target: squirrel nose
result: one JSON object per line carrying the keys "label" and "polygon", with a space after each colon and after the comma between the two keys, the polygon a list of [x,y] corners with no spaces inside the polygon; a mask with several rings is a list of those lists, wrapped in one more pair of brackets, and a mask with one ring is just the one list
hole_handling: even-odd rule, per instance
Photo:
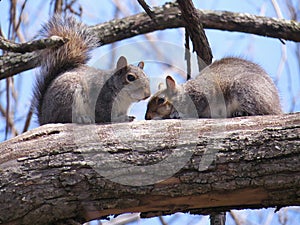
{"label": "squirrel nose", "polygon": [[143,100],[144,100],[150,97],[151,93],[150,94],[150,89],[148,89],[144,92],[144,96],[145,96]]}
{"label": "squirrel nose", "polygon": [[152,118],[152,114],[148,112],[146,112],[145,119],[146,120],[151,120]]}

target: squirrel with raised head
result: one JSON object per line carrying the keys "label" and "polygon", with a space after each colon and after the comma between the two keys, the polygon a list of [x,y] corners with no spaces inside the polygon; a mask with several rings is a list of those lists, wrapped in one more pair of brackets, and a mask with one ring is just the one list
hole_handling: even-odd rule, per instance
{"label": "squirrel with raised head", "polygon": [[258,65],[249,61],[240,58],[228,57],[214,62],[202,70],[196,78],[188,81],[181,85],[176,84],[175,80],[170,76],[166,76],[166,88],[160,90],[149,99],[145,119],[149,120],[154,119],[202,118],[224,118],[242,116],[264,115],[273,114],[282,114],[279,97],[277,90],[271,79],[265,71]]}
{"label": "squirrel with raised head", "polygon": [[150,89],[149,80],[143,71],[144,63],[140,62],[137,66],[129,65],[126,58],[122,56],[118,59],[116,68],[112,70],[101,70],[85,65],[89,58],[89,51],[98,46],[98,40],[95,34],[85,25],[77,21],[72,17],[68,17],[64,19],[56,15],[44,25],[42,32],[43,37],[59,36],[69,39],[62,47],[46,49],[41,51],[41,73],[37,80],[34,92],[34,104],[37,112],[39,124],[56,123],[95,123],[118,122],[132,121],[135,118],[127,115],[128,108],[133,103],[150,97]]}

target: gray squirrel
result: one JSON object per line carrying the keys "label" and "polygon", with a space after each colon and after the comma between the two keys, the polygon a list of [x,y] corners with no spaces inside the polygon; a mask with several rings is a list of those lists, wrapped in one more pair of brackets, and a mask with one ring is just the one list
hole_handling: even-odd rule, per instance
{"label": "gray squirrel", "polygon": [[202,118],[224,118],[242,116],[264,115],[271,114],[282,114],[279,97],[277,90],[271,79],[265,71],[258,65],[252,62],[240,58],[228,57],[214,62],[210,65],[203,69],[197,77],[181,85],[176,84],[175,80],[170,76],[166,76],[166,88],[160,90],[149,99],[145,119],[149,120],[154,119]]}
{"label": "gray squirrel", "polygon": [[40,125],[50,123],[93,123],[122,122],[131,121],[135,118],[127,115],[128,108],[133,103],[150,97],[150,89],[149,80],[143,71],[144,63],[140,62],[137,66],[129,65],[126,58],[122,56],[118,59],[116,68],[112,70],[101,70],[85,65],[89,58],[89,51],[98,46],[98,40],[95,34],[85,25],[77,21],[72,17],[61,18],[58,14],[48,21],[44,26],[42,32],[42,36],[46,37],[57,36],[67,38],[69,41],[59,48],[54,48],[46,49],[41,51],[41,73],[37,80],[34,90],[34,105],[36,109],[39,123]]}

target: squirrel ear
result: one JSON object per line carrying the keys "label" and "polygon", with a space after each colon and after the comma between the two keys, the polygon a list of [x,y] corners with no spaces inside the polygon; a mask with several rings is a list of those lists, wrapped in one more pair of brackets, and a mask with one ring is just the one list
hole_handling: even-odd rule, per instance
{"label": "squirrel ear", "polygon": [[123,56],[122,56],[118,59],[117,64],[117,70],[119,70],[125,67],[127,67],[128,63],[127,64],[127,59]]}
{"label": "squirrel ear", "polygon": [[142,61],[138,63],[138,67],[141,69],[145,68],[144,67],[144,62]]}
{"label": "squirrel ear", "polygon": [[158,89],[158,90],[162,90],[164,88],[164,84],[161,82],[160,84],[159,82]]}
{"label": "squirrel ear", "polygon": [[168,76],[167,75],[166,80],[167,89],[173,91],[176,89],[176,83],[174,79],[170,76]]}

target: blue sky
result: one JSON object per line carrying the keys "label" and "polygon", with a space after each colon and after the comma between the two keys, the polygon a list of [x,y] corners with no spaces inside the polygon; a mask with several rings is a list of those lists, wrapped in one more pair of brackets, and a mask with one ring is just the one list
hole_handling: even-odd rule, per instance
{"label": "blue sky", "polygon": [[[296,43],[286,41],[285,49],[287,53],[287,58],[288,62],[283,68],[283,72],[279,74],[278,69],[283,50],[283,45],[278,39],[262,37],[256,35],[206,29],[206,31],[212,50],[215,59],[219,59],[226,56],[240,56],[260,64],[270,75],[276,83],[280,93],[282,106],[285,112],[290,112],[291,108],[291,100],[292,96],[296,96],[296,104],[292,111],[300,111],[300,75],[299,62],[295,55],[295,51]],[[179,72],[164,66],[166,62],[178,68],[184,68],[185,64],[184,57],[181,53],[184,43],[184,29],[169,29],[162,31],[154,32],[146,36],[139,36],[116,43],[114,46],[110,45],[104,46],[95,50],[92,58],[89,64],[103,69],[108,67],[111,56],[112,49],[115,49],[117,56],[124,54],[129,58],[131,63],[136,63],[140,60],[145,60],[145,70],[151,79],[152,91],[154,92],[159,82],[163,81],[164,77],[168,74],[174,75],[179,83],[184,81]],[[276,13],[270,1],[264,0],[229,0],[225,1],[217,0],[208,0],[204,1],[194,1],[197,8],[217,10],[223,10],[261,15],[272,17],[277,17]],[[16,125],[19,130],[23,130],[24,120],[30,105],[32,89],[35,77],[39,71],[35,69],[15,76],[15,82],[19,92],[19,100],[14,105]],[[42,24],[48,20],[49,10],[49,3],[42,0],[29,1],[25,9],[24,18],[25,23],[21,29],[27,41],[35,38]],[[115,14],[114,4],[112,0],[96,1],[79,1],[83,9],[83,16],[82,21],[90,25],[101,23],[113,19]],[[4,35],[7,35],[9,1],[3,0],[0,3],[1,14],[0,15],[0,24]],[[142,11],[135,1],[119,1],[124,7],[124,11],[119,14],[119,18]],[[138,120],[143,119],[146,105],[146,102],[141,102],[132,108],[131,114],[136,116]],[[0,135],[0,141],[4,140],[5,121],[1,118]],[[288,19],[288,14],[286,9],[282,7],[281,9],[284,18]],[[251,224],[262,224],[256,221],[257,217],[251,216]],[[0,95],[0,100],[5,106],[5,94]],[[0,80],[0,87],[2,91],[5,87],[5,82]],[[150,220],[145,220],[143,224],[155,224]],[[37,127],[37,123],[33,121],[30,128]],[[159,5],[166,1],[154,1]],[[292,1],[299,6],[298,0]],[[279,0],[279,4],[283,4],[284,0]],[[159,47],[158,51],[153,51],[155,47]],[[280,224],[274,220],[271,224]],[[18,7],[22,5],[19,2]]]}

